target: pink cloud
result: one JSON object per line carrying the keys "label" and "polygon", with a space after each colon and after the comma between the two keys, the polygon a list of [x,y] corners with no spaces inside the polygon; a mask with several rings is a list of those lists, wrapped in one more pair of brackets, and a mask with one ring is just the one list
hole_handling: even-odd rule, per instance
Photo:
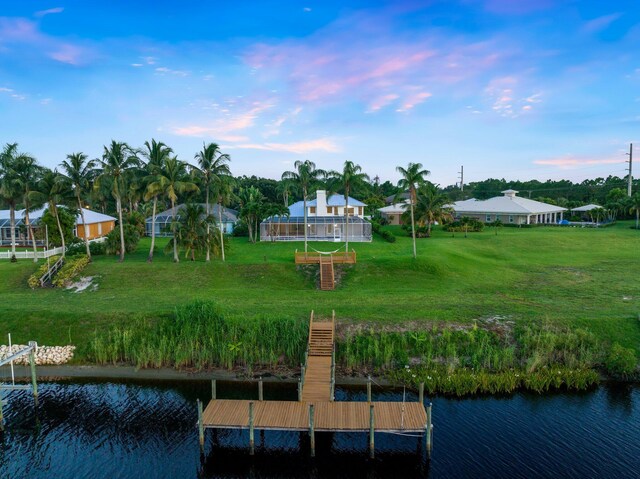
{"label": "pink cloud", "polygon": [[40,31],[36,22],[22,18],[16,18],[0,17],[0,44],[8,44],[14,46],[13,49],[20,53],[15,47],[20,47],[25,48],[29,52],[33,51],[44,56],[59,62],[75,65],[85,63],[91,56],[89,49],[85,47],[45,34]]}
{"label": "pink cloud", "polygon": [[341,151],[340,147],[332,140],[327,138],[322,138],[318,139],[297,142],[287,143],[239,144],[237,145],[227,146],[227,148],[248,149],[252,149],[268,151],[284,152],[298,154],[304,154],[316,151],[323,151],[329,153],[337,153]]}
{"label": "pink cloud", "polygon": [[[397,100],[401,111],[409,110],[425,100],[427,91],[436,96],[439,90],[449,90],[460,83],[460,91],[467,95],[469,82],[493,70],[507,56],[501,42],[490,40],[482,42],[467,42],[459,37],[448,36],[433,30],[409,34],[396,32],[390,12],[377,13],[368,11],[342,18],[304,38],[257,44],[249,48],[243,57],[258,79],[279,79],[288,83],[296,102],[325,104],[329,102],[348,100],[363,103],[370,114]],[[419,97],[415,90],[416,84],[420,86]]]}
{"label": "pink cloud", "polygon": [[577,157],[570,155],[564,156],[565,157],[537,160],[532,161],[534,164],[541,165],[553,166],[563,170],[575,169],[586,166],[601,165],[625,163],[618,158],[599,158]]}

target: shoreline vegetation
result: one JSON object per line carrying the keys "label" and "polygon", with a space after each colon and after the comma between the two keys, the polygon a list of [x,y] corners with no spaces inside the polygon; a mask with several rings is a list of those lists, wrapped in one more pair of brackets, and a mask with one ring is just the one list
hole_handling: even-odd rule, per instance
{"label": "shoreline vegetation", "polygon": [[[432,327],[428,330],[395,332],[383,332],[367,329],[339,333],[336,344],[336,360],[339,373],[353,376],[369,374],[384,377],[392,383],[416,387],[424,381],[426,393],[460,396],[479,394],[502,394],[524,389],[540,393],[552,390],[584,390],[598,384],[601,370],[614,377],[626,378],[634,375],[636,365],[633,351],[624,349],[628,361],[620,367],[592,333],[582,329],[572,330],[559,328],[549,325],[514,327],[510,324],[494,322],[491,329],[480,327],[475,323],[470,327]],[[303,361],[306,342],[307,323],[272,317],[263,317],[247,322],[229,319],[221,308],[212,301],[197,301],[176,308],[175,314],[154,324],[143,318],[137,318],[128,324],[95,333],[88,358],[98,364],[132,364],[137,368],[173,368],[199,371],[220,368],[231,371],[238,368],[251,376],[255,367],[263,370],[294,369]]]}

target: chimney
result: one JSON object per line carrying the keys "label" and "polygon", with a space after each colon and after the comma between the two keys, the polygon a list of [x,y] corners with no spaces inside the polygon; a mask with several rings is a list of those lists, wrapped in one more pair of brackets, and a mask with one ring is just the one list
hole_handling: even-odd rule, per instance
{"label": "chimney", "polygon": [[501,192],[502,193],[503,193],[505,197],[512,199],[515,197],[518,192],[518,191],[512,189],[508,189]]}
{"label": "chimney", "polygon": [[326,190],[318,190],[316,193],[316,216],[327,216],[327,211],[326,209],[327,205]]}

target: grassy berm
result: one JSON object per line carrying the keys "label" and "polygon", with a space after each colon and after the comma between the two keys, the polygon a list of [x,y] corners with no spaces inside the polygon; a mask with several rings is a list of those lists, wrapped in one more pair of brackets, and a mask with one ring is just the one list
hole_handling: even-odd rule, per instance
{"label": "grassy berm", "polygon": [[[146,263],[149,239],[142,240],[135,254],[128,255],[124,263],[118,263],[113,257],[97,256],[82,274],[93,277],[93,286],[80,293],[59,289],[30,290],[26,281],[38,266],[27,260],[0,263],[0,330],[12,333],[16,343],[34,339],[47,346],[72,343],[79,347],[78,361],[96,361],[96,337],[143,322],[149,331],[177,320],[176,307],[198,300],[213,301],[223,310],[226,320],[246,328],[264,321],[288,325],[279,337],[305,342],[298,332],[306,327],[310,310],[327,317],[335,309],[345,346],[351,336],[378,333],[408,335],[423,332],[435,338],[443,331],[482,329],[504,339],[498,350],[514,346],[519,331],[584,332],[598,344],[594,356],[605,357],[615,342],[638,353],[640,341],[640,232],[630,229],[627,223],[620,223],[612,227],[600,229],[544,227],[523,229],[509,228],[455,236],[436,228],[432,238],[418,240],[418,259],[411,258],[411,239],[398,228],[390,228],[397,236],[396,243],[387,243],[377,236],[371,244],[351,244],[358,254],[358,264],[338,270],[339,283],[335,291],[325,292],[317,290],[317,267],[295,267],[292,252],[303,249],[303,243],[248,243],[245,238],[231,238],[227,263],[183,260],[176,265],[162,252],[167,240],[159,240],[154,262]],[[260,348],[261,334],[251,334],[252,340],[223,339],[216,345],[241,355]],[[276,363],[298,363],[297,349],[278,352]],[[442,367],[473,367],[464,352],[458,362],[440,361]],[[410,349],[394,360],[395,367],[406,361],[417,361]],[[359,369],[382,367],[371,357],[355,365]],[[328,243],[310,243],[310,249],[333,250],[341,245]],[[527,368],[527,357],[517,357],[518,367]]]}

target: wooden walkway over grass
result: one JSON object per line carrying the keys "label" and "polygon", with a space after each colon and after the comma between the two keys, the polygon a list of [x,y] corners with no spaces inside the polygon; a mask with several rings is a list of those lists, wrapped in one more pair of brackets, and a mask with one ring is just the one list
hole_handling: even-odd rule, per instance
{"label": "wooden walkway over grass", "polygon": [[213,387],[213,398],[202,412],[202,404],[198,401],[199,415],[200,445],[204,448],[204,429],[248,429],[250,436],[250,450],[253,455],[254,430],[309,431],[311,443],[311,455],[315,454],[315,432],[370,432],[370,453],[373,458],[375,432],[422,435],[426,436],[427,453],[430,454],[432,433],[431,418],[431,406],[425,408],[421,389],[419,402],[375,402],[371,400],[371,382],[368,386],[367,402],[334,402],[335,380],[335,312],[330,320],[316,321],[312,311],[309,326],[309,335],[305,366],[302,366],[298,392],[298,401],[262,401],[262,385],[260,381],[258,401],[217,399]]}

